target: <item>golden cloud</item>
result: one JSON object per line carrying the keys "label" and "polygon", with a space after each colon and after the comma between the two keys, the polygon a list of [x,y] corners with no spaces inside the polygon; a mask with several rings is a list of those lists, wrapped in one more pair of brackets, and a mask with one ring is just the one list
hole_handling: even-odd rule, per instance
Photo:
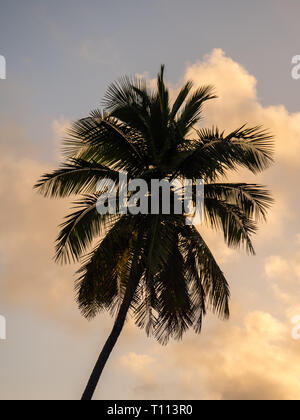
{"label": "golden cloud", "polygon": [[[300,372],[298,360],[299,342],[293,340],[291,335],[292,324],[284,323],[273,317],[269,313],[254,311],[247,315],[241,327],[230,325],[210,329],[200,338],[187,338],[184,343],[172,344],[167,348],[155,347],[151,349],[150,354],[122,356],[122,364],[135,378],[134,392],[140,393],[135,398],[152,398],[158,385],[162,399],[174,398],[174,393],[184,399],[255,400],[270,399],[298,399],[300,394],[300,384],[298,379]],[[151,366],[151,382],[148,376]]]}
{"label": "golden cloud", "polygon": [[[135,384],[132,397],[145,398],[289,399],[300,398],[298,353],[300,344],[291,338],[290,318],[300,312],[297,297],[299,286],[299,261],[296,249],[298,245],[293,233],[300,232],[300,225],[298,220],[299,200],[296,193],[298,187],[300,138],[300,113],[289,113],[282,105],[265,107],[260,104],[257,89],[256,79],[218,48],[204,59],[186,68],[184,79],[192,79],[196,85],[213,84],[220,98],[208,104],[205,110],[203,126],[215,125],[230,130],[247,122],[251,125],[264,124],[276,137],[276,164],[264,174],[255,178],[243,171],[231,179],[253,182],[267,183],[274,192],[276,204],[271,210],[268,224],[261,229],[257,242],[264,255],[243,260],[243,267],[239,266],[239,254],[227,249],[220,236],[206,232],[212,251],[216,253],[219,261],[233,273],[240,269],[245,287],[239,291],[239,300],[233,301],[233,316],[229,323],[217,323],[208,317],[202,337],[188,335],[181,344],[172,343],[166,348],[159,347],[151,341],[142,341],[142,352],[124,355],[118,365],[130,375]],[[1,210],[0,229],[1,233],[0,252],[1,298],[12,305],[27,304],[49,316],[67,320],[79,326],[81,317],[74,302],[73,277],[76,267],[60,267],[52,261],[57,227],[66,213],[69,202],[53,200],[47,200],[37,195],[32,188],[37,178],[48,169],[37,154],[23,127],[15,121],[3,125],[3,152],[0,158],[0,188]],[[63,130],[70,123],[64,119],[58,119],[53,124],[54,150]],[[261,289],[265,292],[264,299],[260,299],[259,293],[250,296],[249,291],[254,291],[262,281]],[[129,322],[130,339],[133,347],[141,336],[132,334],[132,322]],[[261,272],[261,279],[254,281],[254,267]],[[288,242],[291,247],[280,252],[279,245],[283,248]],[[276,309],[276,316],[270,312]],[[237,297],[235,288],[232,293]],[[281,307],[277,308],[279,299]]]}

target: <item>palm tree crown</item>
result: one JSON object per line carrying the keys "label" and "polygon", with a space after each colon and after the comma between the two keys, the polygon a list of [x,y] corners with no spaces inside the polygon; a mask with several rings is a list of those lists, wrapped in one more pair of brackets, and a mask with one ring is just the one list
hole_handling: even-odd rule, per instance
{"label": "palm tree crown", "polygon": [[[137,325],[146,329],[147,334],[152,334],[164,345],[170,337],[179,339],[190,326],[200,333],[203,317],[208,307],[223,318],[229,317],[229,288],[225,277],[200,233],[195,227],[185,224],[185,215],[165,214],[151,215],[137,214],[100,215],[95,207],[100,193],[96,193],[96,186],[99,179],[112,179],[118,182],[120,171],[127,171],[128,179],[141,178],[148,182],[152,179],[175,178],[202,179],[205,183],[205,224],[222,231],[227,245],[231,247],[244,246],[249,253],[254,253],[251,237],[256,230],[257,221],[266,216],[266,212],[272,200],[267,190],[261,185],[240,183],[228,183],[223,181],[228,172],[243,167],[255,173],[265,170],[272,162],[272,137],[259,127],[241,127],[226,135],[216,128],[206,129],[198,127],[204,103],[216,97],[211,85],[195,89],[190,81],[185,84],[172,105],[169,99],[169,92],[164,82],[164,66],[157,77],[157,90],[151,91],[144,80],[125,77],[108,88],[103,104],[105,111],[95,110],[89,116],[74,123],[64,144],[65,162],[59,169],[43,176],[35,186],[44,196],[63,197],[81,193],[81,199],[76,202],[76,209],[66,219],[57,240],[56,259],[62,262],[78,261],[84,256],[83,264],[79,272],[76,284],[79,306],[86,317],[91,318],[104,309],[120,313],[121,304],[126,300]],[[99,242],[90,254],[86,254],[98,237]]]}

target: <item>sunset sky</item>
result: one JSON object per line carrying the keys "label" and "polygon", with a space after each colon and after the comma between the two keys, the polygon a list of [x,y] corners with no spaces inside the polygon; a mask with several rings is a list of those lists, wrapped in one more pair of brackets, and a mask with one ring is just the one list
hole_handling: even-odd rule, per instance
{"label": "sunset sky", "polygon": [[261,224],[254,240],[256,256],[227,248],[221,235],[203,229],[207,241],[226,275],[231,287],[231,319],[223,323],[210,313],[205,320],[202,335],[188,333],[181,342],[171,342],[164,348],[129,321],[107,365],[94,398],[102,399],[300,399],[300,340],[292,339],[292,318],[300,314],[300,205],[299,190],[300,168],[300,80],[291,78],[292,56],[300,55],[299,32],[300,4],[299,0],[209,0],[159,0],[113,0],[109,2],[92,0],[0,0],[0,55],[6,56],[7,80],[0,80],[0,199],[1,207],[0,230],[0,313],[7,319],[7,341],[0,341],[0,399],[79,399],[95,361],[114,321],[104,313],[90,323],[82,317],[75,302],[74,281],[75,266],[60,266],[53,263],[54,245],[58,225],[68,210],[69,200],[49,200],[37,195],[31,188],[41,174],[57,166],[60,158],[59,143],[70,123],[78,118],[87,116],[92,109],[98,107],[108,85],[124,74],[142,74],[152,83],[162,63],[166,64],[166,79],[173,95],[186,80],[192,80],[197,85],[214,84],[218,97],[204,108],[203,126],[217,125],[220,129],[231,130],[244,124],[255,125],[262,124],[275,135],[275,165],[257,177],[244,170],[234,174],[231,179],[264,184],[272,191],[275,201],[266,223]]}

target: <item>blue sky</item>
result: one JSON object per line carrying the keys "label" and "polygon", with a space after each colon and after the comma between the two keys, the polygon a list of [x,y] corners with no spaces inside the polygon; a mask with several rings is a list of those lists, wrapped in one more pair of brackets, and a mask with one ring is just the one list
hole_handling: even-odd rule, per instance
{"label": "blue sky", "polygon": [[[298,27],[300,4],[295,0],[280,1],[276,0],[252,1],[202,1],[190,0],[186,2],[176,0],[150,1],[86,1],[70,0],[56,1],[34,0],[18,1],[14,0],[7,2],[2,1],[0,21],[0,53],[7,58],[8,83],[1,87],[0,113],[14,113],[25,121],[35,138],[46,138],[39,121],[47,122],[47,118],[63,115],[69,118],[86,115],[90,109],[98,105],[107,85],[123,74],[148,72],[151,77],[155,76],[161,63],[165,63],[167,67],[167,77],[172,82],[178,82],[184,73],[186,64],[195,62],[216,47],[221,48],[231,57],[243,65],[257,78],[260,98],[263,104],[283,104],[291,111],[296,111],[299,97],[295,91],[295,85],[289,76],[291,69],[291,57],[297,54],[299,34]],[[19,87],[12,92],[10,82]]]}

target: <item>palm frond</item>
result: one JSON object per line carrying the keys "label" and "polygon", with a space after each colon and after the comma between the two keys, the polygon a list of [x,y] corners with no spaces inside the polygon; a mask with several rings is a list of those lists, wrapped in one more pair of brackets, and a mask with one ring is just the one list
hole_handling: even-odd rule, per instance
{"label": "palm frond", "polygon": [[164,82],[164,67],[162,64],[160,73],[158,74],[157,81],[157,96],[159,101],[160,107],[160,111],[162,116],[162,120],[166,123],[167,123],[169,116],[170,111],[169,106],[169,92]]}
{"label": "palm frond", "polygon": [[171,120],[175,118],[177,114],[187,97],[191,90],[193,86],[193,83],[190,81],[188,81],[182,88],[179,93],[173,104],[170,115],[170,118]]}
{"label": "palm frond", "polygon": [[216,98],[214,92],[214,88],[211,86],[203,86],[195,91],[185,104],[181,112],[176,121],[177,125],[179,128],[183,136],[188,133],[191,127],[196,124],[199,120],[201,115],[203,104],[207,101]]}
{"label": "palm frond", "polygon": [[157,309],[159,315],[156,323],[154,327],[154,335],[161,344],[166,344],[171,337],[177,340],[180,340],[189,327],[193,325],[194,314],[189,294],[188,285],[186,281],[184,259],[178,248],[178,241],[173,243],[173,250],[172,257],[157,276],[155,280],[156,286],[158,306]]}
{"label": "palm frond", "polygon": [[[198,280],[194,286],[198,292],[200,301],[201,302],[203,298],[203,291],[205,294],[205,298],[213,312],[215,312],[222,318],[227,319],[229,316],[229,303],[230,293],[227,281],[224,275],[203,238],[194,226],[187,226],[182,230],[182,234],[186,242],[185,246],[188,252],[189,252],[196,263],[201,283],[201,286]],[[195,329],[199,331],[199,325],[195,324]]]}
{"label": "palm frond", "polygon": [[134,103],[141,104],[140,99],[140,94],[135,90],[141,91],[145,91],[146,87],[146,82],[144,78],[135,77],[123,76],[118,81],[111,84],[108,88],[104,96],[102,103],[106,110],[113,114],[116,111],[123,107]]}
{"label": "palm frond", "polygon": [[225,241],[229,247],[240,247],[244,245],[247,251],[251,254],[255,254],[255,252],[252,244],[251,235],[255,233],[257,229],[256,225],[253,220],[247,217],[239,207],[233,204],[230,204],[225,201],[212,198],[205,198],[204,203],[204,212],[205,222],[212,228],[223,231]]}
{"label": "palm frond", "polygon": [[177,231],[177,224],[184,224],[184,217],[176,215],[172,216],[150,215],[143,220],[142,230],[145,232],[146,238],[145,254],[141,257],[144,259],[145,270],[140,292],[142,298],[138,299],[138,303],[133,313],[137,325],[141,328],[145,327],[148,335],[154,330],[157,320],[157,313],[159,305],[157,287],[157,276],[170,264],[174,251],[174,241],[176,241],[178,236]]}
{"label": "palm frond", "polygon": [[77,121],[69,131],[69,137],[64,140],[64,153],[68,156],[92,161],[122,170],[132,171],[143,168],[145,164],[144,158],[138,144],[136,142],[137,133],[125,124],[121,124],[119,121],[112,117],[104,114],[98,110],[94,110],[89,117]]}
{"label": "palm frond", "polygon": [[228,170],[235,170],[241,166],[245,167],[254,173],[260,172],[268,168],[273,161],[273,136],[266,131],[259,128],[261,127],[245,128],[244,126],[232,132],[226,136],[216,128],[197,130],[198,135],[198,139],[191,141],[188,155],[183,155],[183,159],[178,165],[177,172],[188,178],[202,178],[210,181],[214,181],[220,176],[224,176]]}
{"label": "palm frond", "polygon": [[81,159],[71,159],[65,163],[58,169],[50,173],[43,175],[35,185],[34,188],[38,190],[38,192],[46,197],[50,197],[54,198],[61,197],[66,197],[73,194],[92,193],[96,191],[97,182],[101,179],[111,179],[118,183],[119,177],[119,172],[118,172],[98,163],[85,161]]}
{"label": "palm frond", "polygon": [[76,281],[77,299],[81,310],[84,316],[88,318],[93,318],[99,311],[106,309],[112,312],[120,302],[124,294],[131,266],[134,247],[134,231],[135,221],[133,217],[127,216],[123,216],[110,230],[97,247],[87,257],[85,262],[78,272],[78,277]]}
{"label": "palm frond", "polygon": [[118,183],[119,177],[119,172],[113,170],[103,165],[88,162],[81,159],[72,159],[65,163],[58,169],[50,173],[43,175],[35,185],[34,188],[38,190],[38,192],[46,197],[50,197],[54,198],[61,197],[66,197],[73,194],[94,193],[96,189],[99,179],[111,179]]}
{"label": "palm frond", "polygon": [[205,197],[225,201],[229,204],[237,205],[245,215],[246,217],[258,220],[262,219],[266,221],[266,214],[274,200],[272,198],[269,191],[263,186],[258,184],[236,183],[213,183],[205,185]]}
{"label": "palm frond", "polygon": [[74,203],[76,211],[65,217],[66,221],[60,225],[61,231],[57,239],[56,252],[56,261],[64,263],[73,261],[74,262],[78,261],[80,258],[96,238],[102,235],[116,223],[120,217],[118,214],[114,215],[100,215],[97,210],[97,201],[100,195],[99,193],[91,195],[86,195],[81,199]]}

